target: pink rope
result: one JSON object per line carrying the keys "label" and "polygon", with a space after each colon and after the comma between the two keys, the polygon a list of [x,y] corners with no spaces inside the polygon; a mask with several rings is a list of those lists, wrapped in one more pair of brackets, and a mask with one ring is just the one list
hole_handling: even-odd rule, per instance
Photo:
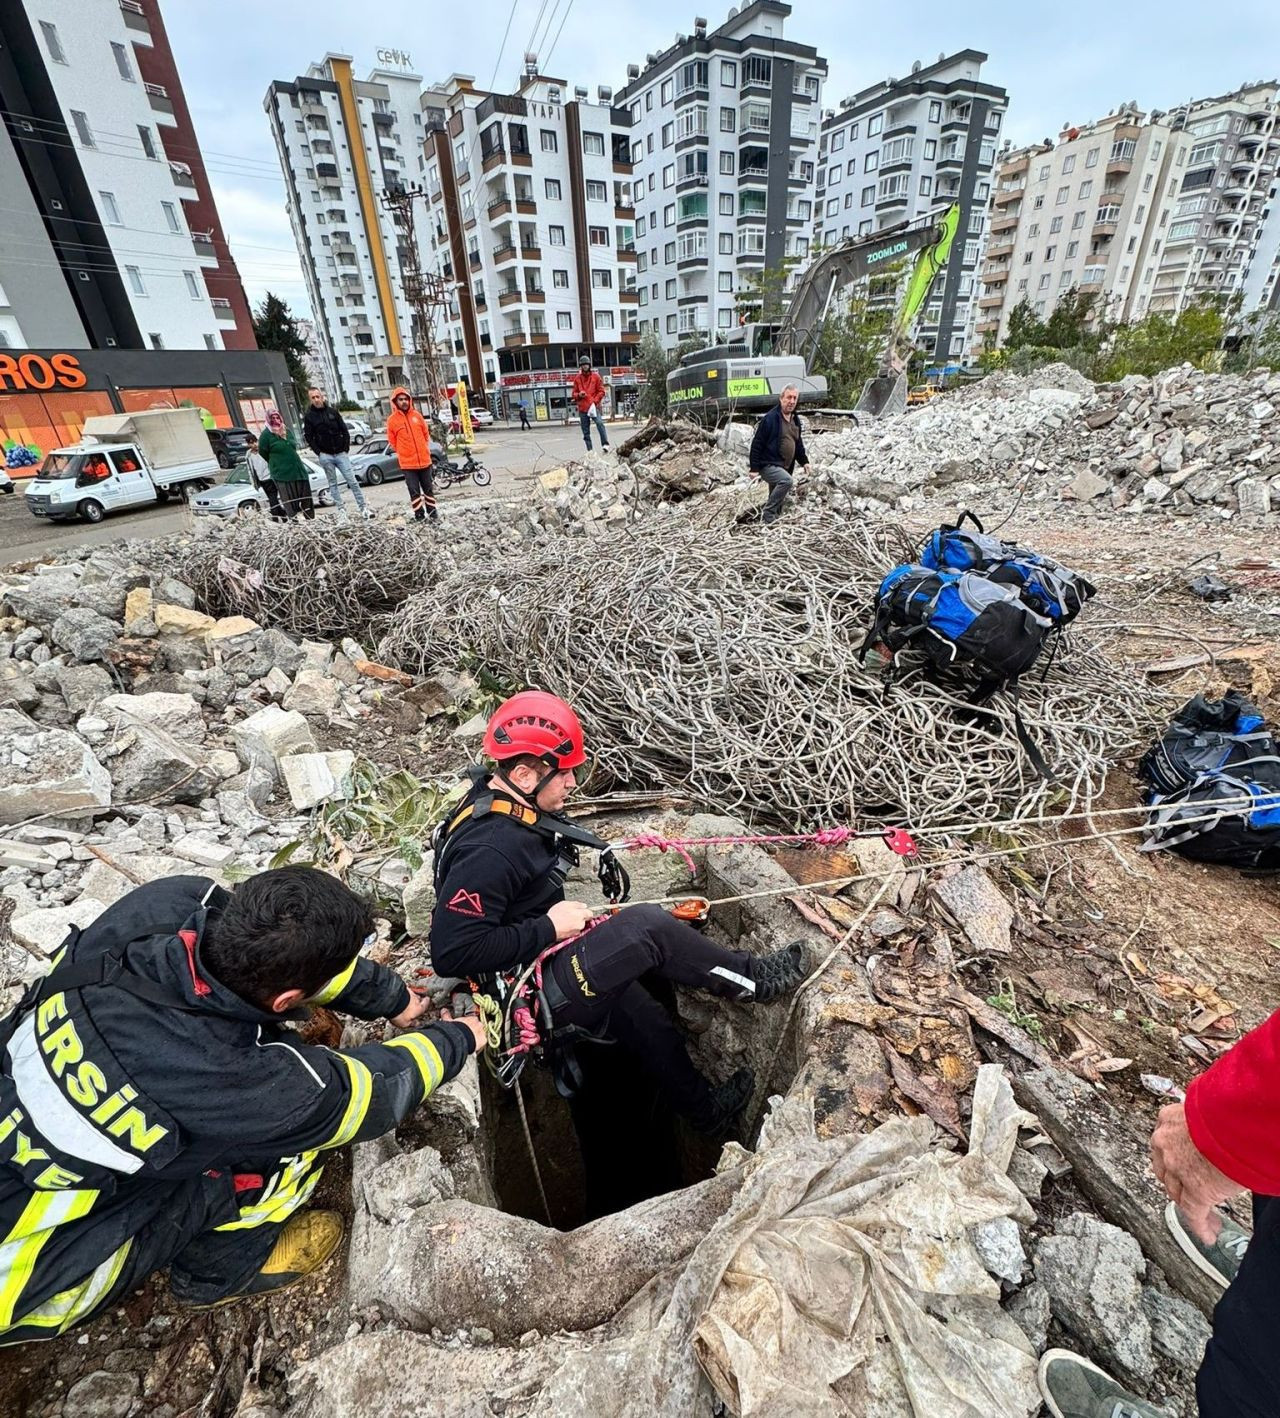
{"label": "pink rope", "polygon": [[[519,1003],[512,1008],[511,1017],[518,1034],[518,1039],[507,1051],[508,1055],[527,1053],[543,1042],[534,1013],[526,1003]],[[608,915],[602,915],[590,920],[581,932],[554,943],[539,954],[534,963],[532,980],[535,991],[541,991],[543,980],[543,964],[554,955],[579,939],[603,921],[609,919]],[[521,988],[520,997],[522,1001],[530,999],[529,984]]]}

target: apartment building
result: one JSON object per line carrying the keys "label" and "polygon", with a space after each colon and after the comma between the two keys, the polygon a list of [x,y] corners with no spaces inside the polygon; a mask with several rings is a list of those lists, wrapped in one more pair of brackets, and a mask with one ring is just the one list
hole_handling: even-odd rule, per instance
{"label": "apartment building", "polygon": [[1129,103],[1094,123],[1062,130],[1058,142],[1001,152],[992,198],[974,345],[1004,340],[1011,312],[1025,298],[1039,317],[1048,318],[1062,293],[1074,287],[1098,293],[1099,307],[1113,320],[1139,319],[1152,310],[1175,313],[1206,294],[1242,295],[1246,311],[1273,298],[1280,225],[1271,216],[1280,152],[1277,130],[1277,84],[1246,85],[1230,95],[1193,102],[1173,111],[1145,114]]}
{"label": "apartment building", "polygon": [[669,48],[627,68],[627,82],[613,101],[629,112],[639,330],[657,332],[670,348],[687,338],[710,338],[737,325],[747,278],[766,269],[780,269],[788,258],[803,264],[810,252],[821,96],[828,65],[815,48],[785,38],[783,29],[792,7],[777,0],[756,0],[730,12],[726,22],[711,32],[701,18]]}
{"label": "apartment building", "polygon": [[0,8],[0,191],[0,343],[35,347],[206,350],[255,348],[250,311],[222,227],[157,0],[11,0]]}
{"label": "apartment building", "polygon": [[[1280,165],[1280,134],[1277,130],[1279,84],[1271,82],[1246,85],[1227,95],[1197,101],[1176,112],[1179,137],[1170,179],[1172,207],[1160,259],[1150,279],[1149,309],[1177,311],[1196,298],[1216,294],[1244,296],[1247,309],[1253,289],[1249,279],[1258,256],[1265,211]],[[1258,263],[1260,274],[1269,264],[1264,257]]]}
{"label": "apartment building", "polygon": [[537,419],[558,419],[570,412],[568,387],[583,353],[602,374],[612,403],[633,390],[632,351],[638,335],[634,209],[631,204],[630,113],[614,105],[609,88],[569,90],[564,80],[538,73],[536,55],[529,54],[516,93],[482,92],[469,77],[455,76],[433,89],[422,161],[426,198],[424,269],[442,276],[451,293],[442,338],[458,375],[499,409],[520,398]]}
{"label": "apartment building", "polygon": [[907,77],[880,81],[847,98],[822,118],[813,237],[822,248],[937,213],[958,202],[961,224],[944,277],[937,283],[915,329],[915,342],[941,362],[962,358],[971,345],[976,309],[976,288],[997,146],[1008,103],[1007,91],[981,79],[986,53],[966,49],[925,66],[917,61]]}
{"label": "apartment building", "polygon": [[285,181],[287,208],[309,294],[319,360],[332,374],[334,395],[367,403],[386,398],[392,388],[406,380],[406,361],[413,348],[411,312],[405,297],[401,273],[402,235],[382,197],[385,191],[415,179],[426,131],[421,76],[406,69],[374,68],[364,80],[356,78],[350,56],[327,54],[296,79],[272,81],[264,100]]}

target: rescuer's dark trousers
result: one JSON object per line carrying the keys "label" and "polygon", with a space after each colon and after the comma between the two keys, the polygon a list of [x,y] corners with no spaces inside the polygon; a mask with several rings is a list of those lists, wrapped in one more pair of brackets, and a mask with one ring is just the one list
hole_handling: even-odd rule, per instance
{"label": "rescuer's dark trousers", "polygon": [[627,907],[551,958],[550,974],[567,1001],[554,1011],[554,1021],[601,1033],[625,1049],[655,1079],[671,1107],[697,1127],[712,1121],[714,1109],[711,1086],[691,1061],[683,1034],[669,1014],[639,980],[650,972],[673,983],[706,989],[725,998],[751,1000],[754,996],[749,954],[712,945],[696,930],[655,905]]}
{"label": "rescuer's dark trousers", "polygon": [[1197,1379],[1197,1395],[1200,1418],[1271,1418],[1280,1413],[1280,1293],[1280,1198],[1254,1195],[1254,1232],[1235,1280],[1224,1293],[1214,1311],[1212,1332]]}
{"label": "rescuer's dark trousers", "polygon": [[419,469],[404,469],[405,480],[416,520],[438,520],[432,469],[428,467]]}
{"label": "rescuer's dark trousers", "polygon": [[[85,1228],[68,1253],[54,1245],[45,1246],[49,1262],[68,1272],[66,1280],[56,1279],[59,1293],[30,1309],[20,1306],[11,1325],[0,1330],[0,1345],[54,1338],[102,1311],[143,1284],[151,1274],[169,1267],[172,1294],[180,1303],[204,1307],[240,1292],[262,1267],[288,1219],[307,1202],[323,1170],[315,1152],[283,1160],[271,1174],[237,1194],[232,1175],[202,1176],[168,1184],[152,1183],[131,1203],[127,1194],[68,1226]],[[68,1268],[80,1245],[86,1250],[83,1271]],[[142,1212],[135,1231],[130,1228],[130,1205]]]}

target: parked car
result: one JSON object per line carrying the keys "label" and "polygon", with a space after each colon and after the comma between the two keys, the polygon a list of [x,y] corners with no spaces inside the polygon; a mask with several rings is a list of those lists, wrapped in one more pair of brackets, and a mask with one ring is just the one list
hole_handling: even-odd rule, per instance
{"label": "parked car", "polygon": [[371,437],[371,427],[365,420],[343,416],[353,445],[361,445]]}
{"label": "parked car", "polygon": [[[494,423],[494,417],[488,409],[483,407],[477,408],[473,407],[470,411],[471,420],[474,428],[491,427]],[[454,435],[461,433],[461,422],[460,417],[454,417],[450,423],[450,433]]]}
{"label": "parked car", "polygon": [[0,468],[0,493],[11,494],[15,493],[15,485],[11,476],[4,468]]}
{"label": "parked car", "polygon": [[205,430],[217,459],[220,468],[228,469],[244,461],[248,446],[257,441],[255,435],[246,428],[236,426],[225,428],[214,428]]}
{"label": "parked car", "polygon": [[[256,516],[269,510],[269,501],[264,490],[255,485],[247,465],[243,463],[231,471],[223,482],[191,498],[189,502],[192,512],[199,516],[238,517]],[[313,499],[318,506],[327,506],[330,502],[328,477],[325,471],[310,458],[304,456],[303,460],[309,471],[309,479]]]}
{"label": "parked car", "polygon": [[[403,476],[397,457],[383,436],[368,439],[358,453],[352,453],[350,462],[358,480],[362,485],[374,486]],[[433,439],[430,446],[433,460],[444,460],[446,454],[442,445]]]}

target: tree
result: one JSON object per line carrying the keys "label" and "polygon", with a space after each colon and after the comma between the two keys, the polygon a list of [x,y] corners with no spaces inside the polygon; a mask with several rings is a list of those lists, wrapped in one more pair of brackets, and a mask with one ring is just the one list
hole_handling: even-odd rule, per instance
{"label": "tree", "polygon": [[267,292],[260,308],[253,316],[254,335],[260,349],[278,351],[284,355],[297,401],[300,407],[305,407],[307,392],[310,381],[305,362],[307,345],[286,302],[271,292]]}
{"label": "tree", "polygon": [[636,349],[634,365],[647,376],[639,391],[636,408],[637,416],[645,419],[664,416],[667,409],[666,377],[677,360],[666,350],[659,335],[655,332],[647,332],[641,339]]}
{"label": "tree", "polygon": [[1226,300],[1219,296],[1208,295],[1195,300],[1175,315],[1165,311],[1152,311],[1141,320],[1117,327],[1103,356],[1101,377],[1112,381],[1133,373],[1149,375],[1188,362],[1200,368],[1208,368],[1214,361],[1230,318],[1238,312],[1239,296]]}
{"label": "tree", "polygon": [[1045,345],[1046,326],[1035,314],[1029,300],[1024,296],[1010,313],[1006,334],[1003,347],[1008,350],[1015,350],[1027,346],[1041,346]]}
{"label": "tree", "polygon": [[736,300],[736,311],[739,318],[766,323],[775,323],[781,320],[788,304],[789,296],[786,286],[797,257],[786,257],[778,266],[763,268],[757,272],[749,272],[743,277]]}
{"label": "tree", "polygon": [[1058,349],[1095,347],[1105,333],[1094,324],[1097,310],[1097,295],[1093,292],[1083,292],[1074,284],[1061,294],[1044,328],[1043,344]]}
{"label": "tree", "polygon": [[827,379],[830,402],[837,408],[854,407],[866,381],[877,375],[895,310],[891,305],[872,303],[867,290],[863,288],[851,293],[843,309],[826,317],[819,330],[818,340],[808,361],[809,373],[822,375]]}
{"label": "tree", "polygon": [[1280,369],[1280,312],[1259,308],[1243,319],[1241,326],[1242,337],[1236,360],[1239,368],[1249,370],[1260,367],[1275,370]]}

